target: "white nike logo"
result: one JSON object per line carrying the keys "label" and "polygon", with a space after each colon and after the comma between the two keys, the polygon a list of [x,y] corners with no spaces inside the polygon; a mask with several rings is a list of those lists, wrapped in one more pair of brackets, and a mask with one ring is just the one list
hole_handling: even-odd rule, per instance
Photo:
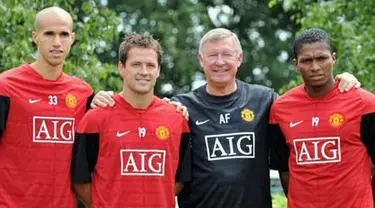
{"label": "white nike logo", "polygon": [[210,120],[208,119],[203,121],[199,122],[201,121],[196,120],[196,125],[198,125],[198,126],[206,123]]}
{"label": "white nike logo", "polygon": [[118,130],[116,136],[119,137],[121,137],[129,133],[130,133],[130,131],[120,132]]}
{"label": "white nike logo", "polygon": [[290,126],[289,124],[290,128],[292,128],[302,123],[304,121],[302,120],[300,121],[294,122],[290,122]]}
{"label": "white nike logo", "polygon": [[42,100],[40,99],[31,99],[30,97],[29,102],[31,104],[33,104],[38,102]]}

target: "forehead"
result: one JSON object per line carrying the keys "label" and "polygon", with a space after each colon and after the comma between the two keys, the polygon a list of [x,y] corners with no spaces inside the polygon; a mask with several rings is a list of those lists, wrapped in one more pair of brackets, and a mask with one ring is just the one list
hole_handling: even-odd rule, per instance
{"label": "forehead", "polygon": [[137,47],[132,47],[128,52],[127,56],[127,60],[130,62],[134,61],[141,62],[153,62],[157,63],[158,61],[158,56],[157,52],[153,49],[149,48]]}
{"label": "forehead", "polygon": [[202,49],[205,52],[225,51],[235,51],[235,42],[233,38],[234,37],[226,37],[228,38],[224,38],[216,40],[209,40],[205,42]]}
{"label": "forehead", "polygon": [[330,54],[331,52],[331,50],[329,46],[326,42],[316,42],[314,43],[302,44],[298,51],[298,56],[310,56],[322,54]]}
{"label": "forehead", "polygon": [[50,14],[46,14],[44,17],[39,20],[39,24],[38,29],[40,31],[72,31],[72,21],[69,17],[62,15],[58,15],[52,16]]}

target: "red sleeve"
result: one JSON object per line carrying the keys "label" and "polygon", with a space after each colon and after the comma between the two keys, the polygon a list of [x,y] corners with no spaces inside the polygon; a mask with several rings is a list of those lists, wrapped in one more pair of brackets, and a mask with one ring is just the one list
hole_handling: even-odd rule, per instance
{"label": "red sleeve", "polygon": [[364,101],[365,107],[363,112],[363,116],[364,115],[375,112],[375,95],[367,91],[360,89],[358,90],[361,90],[361,96]]}
{"label": "red sleeve", "polygon": [[273,169],[278,170],[283,172],[289,170],[288,166],[289,154],[290,156],[289,148],[286,142],[286,139],[279,125],[279,121],[277,120],[276,111],[277,107],[278,107],[277,103],[274,102],[271,107],[270,114],[269,124],[270,132],[269,131],[270,137],[270,165],[271,169]]}
{"label": "red sleeve", "polygon": [[182,133],[190,133],[190,129],[189,128],[188,123],[184,118],[182,126]]}
{"label": "red sleeve", "polygon": [[99,123],[100,116],[98,116],[98,109],[91,109],[85,114],[79,124],[77,129],[77,133],[99,133],[100,129],[99,128],[100,124]]}
{"label": "red sleeve", "polygon": [[97,162],[99,149],[100,127],[99,119],[101,118],[99,115],[98,109],[92,109],[87,112],[79,123],[73,147],[72,155],[71,168],[71,178],[73,182],[80,183],[90,183],[93,171]]}
{"label": "red sleeve", "polygon": [[269,123],[272,124],[277,124],[278,122],[276,118],[275,112],[275,108],[277,108],[277,106],[275,102],[274,102],[271,107],[270,114]]}

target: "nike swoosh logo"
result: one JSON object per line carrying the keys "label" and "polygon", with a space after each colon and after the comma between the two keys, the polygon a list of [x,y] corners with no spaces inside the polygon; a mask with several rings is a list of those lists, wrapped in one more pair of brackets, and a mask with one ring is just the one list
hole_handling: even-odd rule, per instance
{"label": "nike swoosh logo", "polygon": [[290,128],[292,128],[302,123],[303,121],[302,119],[301,121],[295,122],[290,122],[290,126],[289,124]]}
{"label": "nike swoosh logo", "polygon": [[130,131],[120,132],[118,130],[116,136],[119,137],[121,137],[129,133],[130,133]]}
{"label": "nike swoosh logo", "polygon": [[210,120],[208,119],[203,121],[199,122],[201,121],[196,120],[196,125],[198,125],[198,126],[206,123]]}
{"label": "nike swoosh logo", "polygon": [[36,103],[42,100],[40,99],[29,99],[29,103],[32,104]]}

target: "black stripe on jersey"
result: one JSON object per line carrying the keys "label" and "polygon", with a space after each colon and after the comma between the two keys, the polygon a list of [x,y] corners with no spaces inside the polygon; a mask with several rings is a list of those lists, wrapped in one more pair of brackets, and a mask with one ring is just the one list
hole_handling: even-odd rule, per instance
{"label": "black stripe on jersey", "polygon": [[191,181],[191,138],[190,133],[183,133],[181,136],[180,148],[179,157],[179,161],[177,170],[176,175],[176,182],[187,182]]}
{"label": "black stripe on jersey", "polygon": [[2,136],[3,132],[5,129],[6,124],[8,117],[10,105],[10,98],[6,96],[0,96],[0,137]]}
{"label": "black stripe on jersey", "polygon": [[95,93],[94,93],[88,97],[86,104],[86,113],[91,107],[91,103],[95,95]]}
{"label": "black stripe on jersey", "polygon": [[270,124],[271,133],[270,150],[270,165],[271,169],[273,169],[278,170],[283,172],[289,170],[288,165],[289,154],[290,154],[288,146],[286,143],[286,140],[278,124]]}
{"label": "black stripe on jersey", "polygon": [[84,183],[91,183],[91,176],[97,162],[99,149],[99,133],[76,133],[73,149],[72,161],[71,166],[71,178],[73,182]]}
{"label": "black stripe on jersey", "polygon": [[369,155],[374,163],[375,161],[375,113],[371,113],[362,116],[360,130],[361,140],[366,147]]}

